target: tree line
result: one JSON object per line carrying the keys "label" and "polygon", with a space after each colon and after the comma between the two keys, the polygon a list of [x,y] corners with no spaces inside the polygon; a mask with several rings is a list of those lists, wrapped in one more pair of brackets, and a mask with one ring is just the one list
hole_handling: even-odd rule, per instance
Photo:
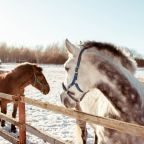
{"label": "tree line", "polygon": [[25,62],[25,61],[37,63],[50,64],[62,64],[66,61],[67,57],[67,55],[66,51],[63,46],[56,43],[50,45],[45,48],[42,46],[36,46],[34,49],[26,47],[15,47],[7,46],[7,44],[5,43],[1,43],[0,46],[0,58],[2,62],[7,63],[16,63]]}
{"label": "tree line", "polygon": [[[7,46],[7,44],[5,43],[0,43],[0,58],[3,63],[17,63],[26,62],[26,61],[35,63],[50,64],[62,64],[67,60],[68,56],[63,44],[61,45],[57,44],[59,43],[54,43],[50,45],[49,45],[45,48],[42,46],[36,46],[36,47],[32,49],[32,48],[22,46],[22,47],[11,46]],[[134,50],[131,50],[127,48],[124,48],[125,51],[129,52],[131,56],[135,59],[139,67],[144,67],[144,60],[143,56],[138,53]]]}

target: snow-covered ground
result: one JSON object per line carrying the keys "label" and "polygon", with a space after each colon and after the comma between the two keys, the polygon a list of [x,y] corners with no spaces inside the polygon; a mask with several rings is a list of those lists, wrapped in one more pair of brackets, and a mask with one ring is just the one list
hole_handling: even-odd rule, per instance
{"label": "snow-covered ground", "polygon": [[[71,140],[71,142],[74,138],[75,120],[63,115],[54,113],[50,111],[44,110],[33,106],[27,105],[26,106],[26,122],[38,129],[46,132],[52,134],[57,137],[64,140]],[[42,101],[52,103],[58,105],[62,105],[60,101],[60,97],[59,96],[62,90],[61,84],[64,80],[65,74],[63,66],[59,65],[40,65],[43,67],[43,71],[46,78],[49,84],[51,89],[49,94],[45,95],[42,94],[37,90],[31,86],[28,86],[25,90],[25,95],[28,97]],[[27,133],[27,144],[45,144],[45,142],[37,137],[32,135],[29,133]],[[0,69],[6,70],[10,70],[14,68],[17,64],[2,64]],[[88,130],[89,134],[88,143],[91,144],[93,143],[93,134],[92,129],[88,125]],[[7,141],[1,137],[0,138],[0,144],[8,144],[11,143]],[[144,69],[140,69],[136,75],[144,76]],[[12,108],[10,103],[8,109],[9,110],[8,114],[11,114]],[[9,131],[10,130],[10,126],[8,123],[5,128],[5,130]]]}

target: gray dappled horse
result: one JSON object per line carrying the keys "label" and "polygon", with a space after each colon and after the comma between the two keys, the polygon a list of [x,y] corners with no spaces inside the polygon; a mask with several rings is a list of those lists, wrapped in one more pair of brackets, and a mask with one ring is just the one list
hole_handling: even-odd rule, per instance
{"label": "gray dappled horse", "polygon": [[[80,48],[66,40],[66,47],[69,53],[69,58],[66,62],[64,66],[67,72],[66,82],[63,85],[64,90],[61,94],[61,100],[64,105],[69,108],[76,108],[78,104],[82,111],[97,115],[118,119],[124,121],[144,125],[144,89],[142,85],[133,75],[136,69],[136,64],[134,61],[115,46],[111,44],[97,42],[91,41],[85,42]],[[116,131],[92,124],[95,132],[96,138],[95,143],[102,144],[144,144],[144,139],[139,137],[133,136],[126,134],[120,133]],[[86,142],[86,138],[85,140],[82,142]]]}

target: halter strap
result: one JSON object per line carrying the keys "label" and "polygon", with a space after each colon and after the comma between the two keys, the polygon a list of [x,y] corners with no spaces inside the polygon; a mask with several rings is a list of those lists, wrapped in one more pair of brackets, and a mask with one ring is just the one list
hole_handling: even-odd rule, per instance
{"label": "halter strap", "polygon": [[40,81],[37,77],[34,71],[34,67],[33,69],[34,79],[33,85],[35,86],[36,84],[40,84],[42,92],[44,90],[44,86],[46,85],[41,82]]}
{"label": "halter strap", "polygon": [[72,87],[74,85],[77,89],[79,92],[83,93],[84,92],[80,87],[76,81],[77,81],[78,77],[78,72],[80,65],[82,54],[87,48],[83,48],[83,50],[82,48],[79,54],[77,64],[75,70],[74,76],[72,82],[69,84],[68,89]]}
{"label": "halter strap", "polygon": [[65,85],[64,84],[63,82],[62,84],[63,90],[67,92],[67,95],[77,103],[80,101],[82,101],[84,97],[89,91],[89,89],[87,92],[83,93],[83,94],[80,99],[81,100],[77,100],[74,96],[73,98],[73,93],[67,89]]}

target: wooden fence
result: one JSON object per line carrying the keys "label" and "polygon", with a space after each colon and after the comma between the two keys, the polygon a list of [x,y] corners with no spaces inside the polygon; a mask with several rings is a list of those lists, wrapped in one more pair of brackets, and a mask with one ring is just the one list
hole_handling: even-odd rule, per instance
{"label": "wooden fence", "polygon": [[18,102],[19,106],[19,121],[17,121],[14,119],[4,114],[0,113],[0,118],[15,125],[19,127],[19,139],[16,138],[11,136],[11,135],[2,129],[0,129],[0,135],[9,141],[14,144],[26,144],[26,131],[27,131],[48,142],[51,144],[62,144],[66,143],[66,142],[54,137],[49,134],[45,134],[45,133],[27,124],[25,118],[25,104],[27,104],[32,105],[37,107],[55,112],[61,114],[74,118],[88,122],[104,126],[104,127],[119,131],[120,132],[129,134],[137,136],[144,137],[144,126],[142,126],[125,122],[108,118],[101,117],[92,115],[82,112],[76,110],[68,109],[67,109],[63,107],[51,104],[47,102],[40,102],[39,100],[35,100],[27,97],[18,97],[13,95],[9,95],[4,93],[0,93],[0,98],[4,98],[10,100],[14,102]]}
{"label": "wooden fence", "polygon": [[[26,123],[25,116],[26,118],[25,113],[25,103],[26,103],[24,99],[22,98],[24,97],[20,97],[3,93],[0,93],[0,98],[4,98],[8,100],[10,100],[14,102],[18,102],[19,112],[19,121],[16,120],[2,113],[0,113],[0,118],[12,124],[16,125],[19,129],[19,139],[14,137],[7,132],[5,131],[1,128],[0,129],[0,136],[1,136],[10,142],[14,144],[26,144],[26,131],[29,132],[34,135],[44,140],[45,141],[50,143],[51,144],[65,144],[66,142],[55,137],[47,133],[45,133],[33,127]],[[39,102],[43,105],[45,105],[46,104]],[[32,101],[34,100],[30,99],[28,99]]]}

